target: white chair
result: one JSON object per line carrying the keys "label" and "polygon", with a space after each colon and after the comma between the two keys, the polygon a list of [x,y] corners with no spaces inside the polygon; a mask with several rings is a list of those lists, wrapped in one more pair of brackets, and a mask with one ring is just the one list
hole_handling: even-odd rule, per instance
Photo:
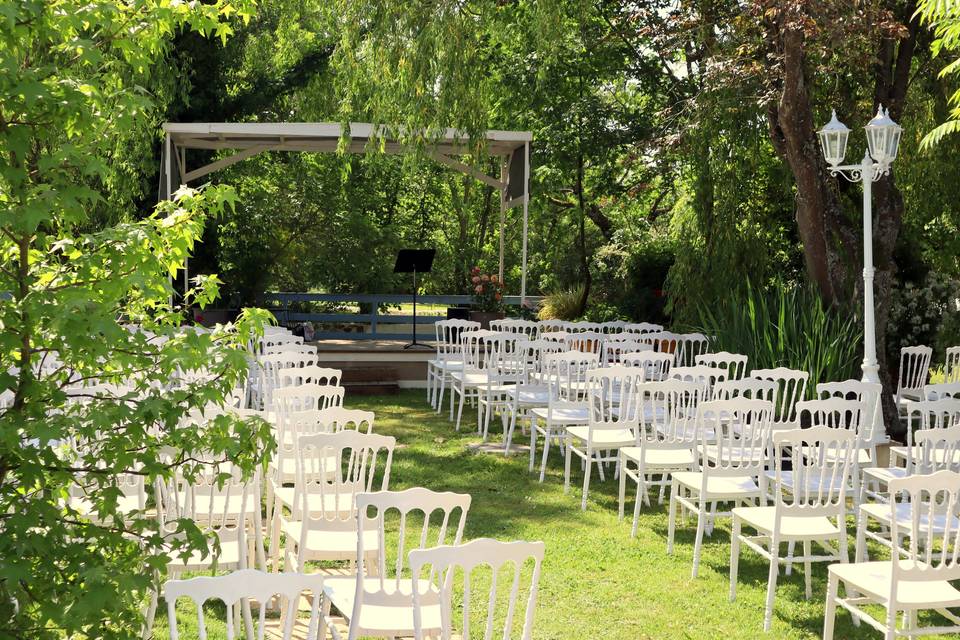
{"label": "white chair", "polygon": [[491,330],[503,333],[514,334],[519,338],[530,340],[534,340],[538,338],[540,326],[537,322],[522,319],[508,318],[509,319],[495,320],[491,321],[489,326]]}
{"label": "white chair", "polygon": [[692,576],[697,578],[704,532],[711,530],[716,517],[729,514],[716,511],[716,503],[763,504],[767,495],[765,467],[772,420],[773,405],[769,402],[739,398],[735,400],[702,402],[698,405],[696,423],[700,439],[700,471],[673,472],[672,477],[668,529],[667,552],[672,554],[678,506],[697,514],[697,526],[693,557]]}
{"label": "white chair", "polygon": [[720,368],[706,365],[696,365],[694,366],[673,366],[668,373],[668,379],[675,379],[687,381],[699,382],[705,385],[708,396],[712,396],[714,385],[727,379],[727,372]]}
{"label": "white chair", "polygon": [[492,417],[499,412],[505,441],[509,430],[509,415],[514,403],[511,394],[520,382],[525,379],[527,364],[527,352],[518,346],[522,339],[519,334],[506,333],[487,339],[488,345],[484,379],[477,386],[478,406],[482,420],[477,426],[483,440],[487,440]]}
{"label": "white chair", "polygon": [[876,458],[875,445],[867,441],[868,427],[865,421],[868,414],[868,401],[833,396],[825,399],[802,401],[797,403],[796,407],[799,421],[803,424],[814,427],[821,426],[845,430],[854,433],[856,440],[857,455],[853,458],[851,475],[852,483],[847,495],[854,501],[854,509],[858,508],[861,497],[861,468],[873,463]]}
{"label": "white chair", "polygon": [[[485,613],[481,619],[483,640],[494,640],[495,619],[499,620],[496,604],[506,605],[500,637],[506,638],[517,637],[514,631],[518,596],[520,592],[523,569],[532,562],[529,585],[523,590],[528,594],[522,615],[521,640],[531,640],[537,594],[545,546],[542,542],[502,542],[483,537],[457,546],[448,545],[427,549],[417,549],[408,553],[412,583],[415,640],[423,640],[425,636],[425,619],[435,614],[427,608],[438,602],[441,627],[440,640],[451,640],[453,636],[453,610],[455,573],[462,573],[463,579],[462,615],[458,638],[471,640],[472,577],[477,568],[489,568],[491,578]],[[511,570],[513,577],[504,603],[498,591],[498,574],[507,569]],[[423,579],[426,566],[429,570],[425,583]],[[439,585],[434,584],[435,575]]]}
{"label": "white chair", "polygon": [[649,504],[648,490],[650,486],[660,486],[659,500],[662,504],[665,487],[669,485],[670,474],[677,471],[694,471],[698,468],[696,450],[699,443],[699,435],[695,428],[696,408],[702,398],[704,387],[700,383],[669,380],[639,384],[637,404],[641,412],[639,446],[620,448],[619,518],[623,520],[626,483],[628,478],[637,483],[631,537],[636,537],[641,502]]}
{"label": "white chair", "polygon": [[605,335],[597,331],[581,331],[577,332],[569,332],[564,342],[564,349],[567,351],[577,351],[589,353],[596,353],[599,357],[602,353],[603,345],[606,339]]}
{"label": "white chair", "polygon": [[849,380],[841,382],[820,383],[816,385],[816,396],[820,399],[838,398],[859,401],[862,405],[861,425],[857,428],[862,429],[861,438],[861,448],[856,462],[860,466],[872,465],[876,459],[876,446],[885,441],[886,437],[883,426],[881,403],[882,386],[878,383],[871,383],[858,380]]}
{"label": "white chair", "polygon": [[[892,538],[909,540],[905,554],[893,554],[891,560],[830,565],[823,634],[824,640],[833,640],[837,604],[847,610],[858,621],[866,622],[889,639],[902,636],[911,637],[930,634],[960,634],[960,617],[947,610],[960,606],[960,591],[950,582],[960,580],[960,520],[955,516],[960,510],[960,472],[941,471],[931,475],[919,475],[891,481],[890,487],[891,495],[906,497],[903,502],[892,501],[888,506]],[[939,624],[934,628],[919,626],[918,611],[935,610],[951,625]],[[938,544],[930,544],[930,523],[939,519],[944,524]],[[864,605],[878,605],[886,611],[883,622],[874,618]],[[905,519],[898,516],[898,504],[905,504],[909,511]],[[840,582],[846,588],[846,598],[839,595]],[[897,628],[897,618],[903,612],[903,627]]]}
{"label": "white chair", "polygon": [[[889,486],[895,480],[922,474],[929,474],[944,470],[960,472],[960,425],[946,428],[920,429],[916,432],[914,452],[907,460],[907,466],[885,469],[864,469],[864,478],[877,478]],[[858,562],[868,560],[866,543],[868,539],[893,550],[893,539],[888,537],[891,525],[889,508],[887,504],[891,500],[885,499],[879,502],[861,504],[858,519],[855,557]],[[909,515],[908,505],[899,504],[896,509],[897,517],[903,519]],[[936,537],[942,528],[935,523],[928,533]],[[872,519],[881,527],[878,532],[872,531],[869,526]]]}
{"label": "white chair", "polygon": [[726,372],[726,379],[736,380],[745,377],[748,358],[749,356],[722,351],[714,353],[702,353],[695,356],[694,361],[695,365],[704,365],[718,368]]}
{"label": "white chair", "polygon": [[675,334],[677,349],[675,353],[676,360],[675,362],[677,366],[691,366],[695,364],[697,356],[708,353],[709,351],[709,342],[707,337],[701,333],[692,332],[694,333]]}
{"label": "white chair", "polygon": [[777,399],[773,425],[774,430],[793,428],[799,427],[796,411],[796,403],[805,399],[809,376],[808,372],[781,367],[770,369],[756,369],[751,372],[750,376],[757,379],[773,381],[778,385]]}
{"label": "white chair", "polygon": [[537,322],[539,329],[539,333],[541,338],[543,337],[542,333],[553,332],[564,332],[571,323],[563,320],[541,320]]}
{"label": "white chair", "polygon": [[[781,563],[804,562],[805,598],[811,598],[811,563],[829,561],[848,562],[845,504],[857,436],[849,431],[827,427],[813,427],[773,433],[775,468],[775,506],[734,507],[731,539],[730,600],[735,600],[741,544],[761,555],[769,564],[764,630],[770,630],[779,567]],[[803,557],[781,556],[781,545],[803,543]],[[814,542],[822,547],[825,554],[813,555]],[[742,535],[743,526],[756,531],[754,535]]]}
{"label": "white chair", "polygon": [[284,342],[286,343],[265,347],[264,350],[265,355],[281,353],[285,352],[298,353],[313,356],[317,356],[317,347],[313,345],[302,344],[297,342]]}
{"label": "white chair", "polygon": [[[458,395],[459,401],[456,419],[456,430],[459,431],[462,419],[463,408],[467,400],[477,401],[480,387],[487,381],[487,368],[491,363],[494,339],[505,335],[497,332],[482,329],[474,331],[464,331],[459,334],[460,342],[460,352],[463,359],[463,366],[458,370],[451,371],[451,404]],[[481,407],[477,402],[477,419],[478,431],[482,422]]]}
{"label": "white chair", "polygon": [[[435,323],[436,338],[435,342],[436,356],[427,362],[427,386],[428,400],[438,413],[442,410],[443,396],[447,385],[451,380],[450,373],[463,369],[463,360],[460,350],[460,336],[461,332],[480,329],[480,323],[467,320],[452,319],[439,321]],[[453,403],[451,395],[451,404],[450,415],[452,420],[453,412]]]}
{"label": "white chair", "polygon": [[637,368],[620,366],[587,371],[587,393],[586,398],[589,408],[589,418],[586,426],[574,425],[566,427],[564,491],[569,492],[572,456],[576,454],[585,464],[581,509],[586,511],[587,499],[593,462],[596,458],[598,471],[602,481],[604,477],[603,465],[607,462],[619,463],[619,448],[639,445],[639,413],[636,403],[637,387],[643,379],[643,371]]}
{"label": "white chair", "polygon": [[642,351],[633,353],[625,353],[620,356],[620,363],[624,366],[629,366],[642,367],[644,370],[644,381],[662,381],[667,379],[674,360],[673,354],[650,351]]}
{"label": "white chair", "polygon": [[510,420],[505,441],[505,453],[509,454],[513,436],[518,421],[525,419],[530,426],[536,418],[531,412],[534,408],[548,405],[551,387],[544,375],[544,363],[547,355],[560,352],[561,346],[559,342],[542,340],[517,342],[517,347],[524,359],[524,369],[517,384],[509,388],[506,393],[512,402],[510,410]]}
{"label": "white chair", "polygon": [[774,381],[752,378],[739,378],[720,381],[713,385],[712,392],[712,400],[728,400],[740,397],[751,399],[762,400],[770,402],[776,406],[777,395],[777,385]]}
{"label": "white chair", "polygon": [[185,580],[170,580],[164,584],[164,596],[167,603],[170,639],[178,640],[179,636],[177,620],[176,601],[181,598],[190,598],[197,610],[197,631],[199,638],[205,639],[207,635],[204,604],[211,600],[219,600],[226,605],[226,632],[228,640],[236,638],[235,621],[238,612],[237,605],[244,601],[253,600],[260,603],[258,623],[256,630],[250,623],[245,630],[247,640],[264,639],[267,627],[266,614],[270,600],[279,596],[288,603],[281,623],[283,640],[291,640],[296,620],[297,606],[301,597],[312,594],[311,617],[307,624],[306,640],[316,640],[319,617],[319,604],[322,596],[323,576],[286,573],[274,574],[252,569],[244,569],[222,576],[203,576]]}
{"label": "white chair", "polygon": [[664,327],[662,325],[651,323],[641,322],[639,323],[627,323],[623,329],[626,332],[642,334],[647,333],[651,333],[663,331]]}
{"label": "white chair", "polygon": [[276,510],[275,532],[279,529],[286,539],[285,570],[304,572],[307,561],[348,561],[353,568],[360,546],[369,554],[375,554],[379,544],[375,531],[368,530],[362,535],[358,528],[358,495],[374,491],[384,491],[388,488],[395,441],[394,437],[351,431],[343,431],[335,433],[318,433],[299,437],[297,475],[290,516],[286,517],[281,509]]}
{"label": "white chair", "polygon": [[932,348],[925,346],[911,346],[901,348],[897,390],[895,397],[896,406],[902,411],[910,401],[917,401],[921,399],[923,386],[927,384],[932,353]]}
{"label": "white chair", "polygon": [[[397,492],[378,492],[362,494],[357,499],[358,545],[356,551],[358,559],[356,576],[327,578],[324,582],[324,597],[321,620],[320,637],[325,638],[327,624],[335,640],[342,638],[330,619],[330,611],[332,606],[344,615],[349,625],[348,640],[355,640],[361,636],[386,637],[410,636],[414,634],[412,579],[405,577],[408,550],[460,543],[471,501],[470,495],[446,492],[440,493],[419,487]],[[437,635],[441,632],[439,603],[427,611],[421,610],[421,633]],[[397,520],[397,553],[388,564],[386,536],[388,516],[393,531],[393,520]],[[378,541],[375,563],[368,561],[367,544],[370,534]]]}
{"label": "white chair", "polygon": [[946,349],[945,358],[945,364],[944,371],[945,377],[944,382],[949,383],[960,383],[960,346],[953,346]]}
{"label": "white chair", "polygon": [[534,418],[531,430],[529,471],[533,472],[536,453],[536,443],[539,432],[544,438],[540,476],[540,483],[544,480],[549,450],[551,441],[556,440],[563,445],[565,430],[568,426],[585,425],[589,419],[589,408],[585,399],[587,371],[597,367],[599,363],[599,354],[571,351],[548,355],[545,362],[545,378],[550,386],[547,407],[536,407],[530,412]]}
{"label": "white chair", "polygon": [[915,425],[921,429],[939,429],[960,425],[960,398],[944,397],[936,400],[922,400],[912,403],[906,408],[907,434],[907,441],[906,446],[891,446],[889,452],[892,466],[896,466],[896,461],[905,461],[915,453],[914,442],[913,438]]}
{"label": "white chair", "polygon": [[259,372],[255,395],[258,405],[265,411],[274,410],[273,391],[284,386],[290,386],[284,384],[281,378],[281,371],[287,371],[316,365],[317,361],[316,353],[312,355],[287,351],[261,355],[257,360]]}
{"label": "white chair", "polygon": [[78,515],[87,518],[93,522],[109,526],[114,522],[104,522],[95,509],[95,504],[88,496],[92,493],[98,493],[108,488],[117,490],[121,493],[117,498],[117,510],[122,522],[130,522],[139,514],[143,516],[147,499],[143,475],[138,473],[120,473],[105,477],[101,474],[79,475],[70,490],[69,505]]}

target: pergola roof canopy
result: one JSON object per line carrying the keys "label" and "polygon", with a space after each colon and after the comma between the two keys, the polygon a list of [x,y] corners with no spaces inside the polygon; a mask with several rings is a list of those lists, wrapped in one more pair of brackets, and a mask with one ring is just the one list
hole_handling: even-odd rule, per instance
{"label": "pergola roof canopy", "polygon": [[[174,145],[180,148],[207,149],[244,149],[254,147],[276,150],[331,152],[336,150],[344,133],[339,123],[166,123],[163,127]],[[350,152],[362,152],[372,138],[382,138],[386,153],[407,153],[411,148],[388,134],[390,129],[366,123],[350,123],[348,128],[349,148]],[[532,140],[532,132],[488,130],[485,134],[487,151],[493,156],[509,156]],[[431,151],[445,155],[462,155],[470,152],[468,135],[453,129],[446,129],[443,136],[429,145]]]}

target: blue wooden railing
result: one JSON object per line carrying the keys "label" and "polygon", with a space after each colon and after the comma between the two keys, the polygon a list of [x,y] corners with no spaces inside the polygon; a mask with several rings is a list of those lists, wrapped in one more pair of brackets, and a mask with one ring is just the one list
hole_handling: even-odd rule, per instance
{"label": "blue wooden railing", "polygon": [[[408,304],[413,302],[413,294],[327,294],[292,292],[266,292],[261,298],[261,305],[273,312],[279,323],[286,325],[307,321],[317,324],[343,324],[356,325],[356,331],[340,330],[325,330],[320,326],[315,334],[316,339],[382,339],[413,340],[412,332],[382,331],[383,325],[408,325],[413,323],[413,315],[393,315],[380,312],[380,306],[387,305]],[[470,305],[471,299],[470,295],[417,295],[417,340],[434,339],[434,322],[447,318],[445,314],[438,315],[420,305],[443,305],[450,307]],[[308,313],[292,311],[291,305],[298,302],[351,303],[369,306],[369,312]],[[504,296],[506,307],[520,307],[520,296]],[[527,296],[527,303],[535,307],[542,298]]]}

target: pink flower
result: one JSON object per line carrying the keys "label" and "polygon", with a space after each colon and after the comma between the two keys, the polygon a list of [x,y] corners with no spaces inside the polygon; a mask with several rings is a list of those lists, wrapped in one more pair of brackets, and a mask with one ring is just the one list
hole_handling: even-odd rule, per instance
{"label": "pink flower", "polygon": [[479,276],[473,276],[471,280],[474,284],[476,284],[480,283],[481,280],[480,280]]}
{"label": "pink flower", "polygon": [[486,282],[490,281],[490,276],[489,276],[485,274],[481,276],[481,280],[484,282]]}
{"label": "pink flower", "polygon": [[475,292],[478,294],[482,293],[483,291],[483,286],[481,285],[477,285],[475,288]]}
{"label": "pink flower", "polygon": [[495,299],[498,301],[500,301],[502,296],[501,295],[500,293],[496,293],[495,295]]}
{"label": "pink flower", "polygon": [[491,275],[490,277],[490,281],[494,283],[496,283],[499,281],[497,275]]}
{"label": "pink flower", "polygon": [[479,274],[480,272],[480,271],[479,267],[475,266],[471,268],[471,273],[475,274]]}

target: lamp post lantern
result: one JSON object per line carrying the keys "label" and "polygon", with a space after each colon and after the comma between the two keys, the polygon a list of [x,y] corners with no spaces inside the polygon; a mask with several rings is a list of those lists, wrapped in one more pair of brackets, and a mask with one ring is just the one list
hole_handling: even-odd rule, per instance
{"label": "lamp post lantern", "polygon": [[876,347],[874,292],[873,282],[874,278],[872,228],[872,183],[889,173],[891,164],[896,157],[902,129],[880,105],[876,116],[865,127],[868,147],[860,164],[842,165],[850,130],[837,119],[834,111],[830,122],[818,131],[822,152],[832,175],[839,175],[851,182],[861,182],[863,190],[863,221],[864,339],[863,382],[880,383]]}

